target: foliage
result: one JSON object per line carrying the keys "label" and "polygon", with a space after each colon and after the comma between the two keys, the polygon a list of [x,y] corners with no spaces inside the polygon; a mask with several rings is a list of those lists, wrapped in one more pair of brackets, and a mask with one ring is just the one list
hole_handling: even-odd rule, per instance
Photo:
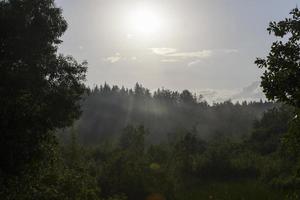
{"label": "foliage", "polygon": [[[54,145],[52,153],[52,160],[51,164],[44,165],[43,170],[37,171],[23,172],[22,176],[15,176],[9,179],[6,184],[0,185],[3,187],[0,193],[1,199],[27,200],[35,199],[48,200],[66,200],[70,199],[79,200],[88,200],[92,199],[95,200],[99,199],[100,190],[98,186],[95,178],[92,173],[90,161],[85,160],[86,155],[81,150],[79,155],[79,146],[76,144],[72,144],[64,149],[60,149],[58,145]],[[75,155],[77,156],[70,157],[67,155]]]}
{"label": "foliage", "polygon": [[281,144],[282,137],[288,132],[288,127],[289,123],[293,116],[293,108],[285,106],[275,108],[271,109],[265,112],[261,120],[255,121],[253,129],[254,129],[249,142],[253,150],[258,152],[262,154],[268,154],[276,152],[279,148]]}
{"label": "foliage", "polygon": [[[1,27],[0,34],[0,114],[0,177],[1,199],[88,199],[92,193],[91,181],[85,173],[65,166],[61,159],[55,132],[57,128],[61,128],[71,125],[80,115],[80,101],[85,90],[84,82],[87,62],[79,63],[70,56],[57,55],[58,45],[63,41],[59,39],[67,29],[67,23],[63,17],[61,9],[56,7],[53,0],[8,0],[0,2],[0,23]],[[71,198],[71,193],[76,196]]]}
{"label": "foliage", "polygon": [[[250,190],[259,192],[254,196],[258,199],[265,199],[266,196],[271,199],[282,199],[289,194],[298,194],[295,185],[295,179],[290,176],[283,176],[291,167],[279,157],[280,146],[277,146],[277,154],[266,154],[254,150],[248,140],[242,141],[237,141],[231,137],[217,138],[205,142],[190,132],[181,132],[179,137],[169,143],[154,144],[147,147],[146,143],[143,142],[149,134],[143,127],[138,127],[130,126],[125,128],[121,136],[116,143],[104,143],[91,151],[90,159],[94,160],[95,164],[99,170],[97,174],[98,183],[101,188],[101,196],[106,199],[113,198],[123,198],[119,195],[132,199],[142,199],[148,196],[160,196],[160,198],[173,199],[183,199],[184,195],[188,196],[190,200],[194,198],[199,194],[188,194],[194,187],[206,194],[210,193],[213,196],[226,195],[225,199],[246,197],[243,192],[245,188],[237,186],[236,183],[245,183]],[[208,189],[205,185],[211,185],[213,189],[217,185],[216,190]],[[281,190],[275,194],[274,187]],[[231,184],[235,189],[228,189]],[[283,112],[279,114],[284,116],[287,114]]]}
{"label": "foliage", "polygon": [[[275,115],[268,118],[274,123],[261,133],[257,132],[254,136],[264,144],[259,144],[259,146],[266,145],[267,149],[265,153],[275,152],[280,144],[280,153],[275,157],[277,162],[271,161],[270,164],[277,163],[277,165],[264,174],[269,174],[272,184],[283,187],[299,188],[299,179],[300,159],[299,155],[300,145],[300,123],[299,119],[300,97],[300,32],[300,12],[298,8],[294,8],[290,13],[292,16],[281,21],[277,22],[271,22],[268,29],[269,33],[281,38],[283,40],[275,41],[272,46],[269,54],[266,59],[257,59],[255,63],[261,68],[266,69],[262,77],[262,86],[267,97],[271,100],[275,100],[289,105],[295,108],[288,118],[280,118],[285,115]],[[262,128],[268,126],[266,122],[262,122]],[[282,143],[278,143],[279,139],[281,139]],[[283,127],[282,123],[287,125]],[[283,132],[287,132],[283,136]],[[289,123],[285,122],[288,119]]]}
{"label": "foliage", "polygon": [[262,79],[261,84],[267,97],[271,100],[276,100],[287,103],[291,105],[299,108],[300,106],[300,46],[300,12],[298,8],[294,8],[290,13],[292,15],[291,18],[286,18],[285,20],[277,22],[271,22],[268,29],[269,33],[274,35],[278,37],[284,38],[284,40],[279,41],[275,41],[272,45],[270,52],[266,59],[257,59],[255,62],[260,68],[265,69]]}
{"label": "foliage", "polygon": [[62,16],[61,9],[56,7],[53,0],[26,0],[22,1],[18,0],[0,1],[0,21],[1,25],[0,40],[0,55],[1,59],[0,64],[0,131],[1,135],[0,144],[1,148],[0,155],[0,172],[7,174],[18,174],[29,162],[36,162],[43,157],[41,143],[48,140],[53,130],[70,125],[74,119],[78,118],[80,113],[80,106],[79,101],[84,91],[84,87],[82,82],[85,78],[86,67],[86,63],[78,63],[71,57],[65,57],[62,55],[57,55],[57,46],[62,42],[58,39],[65,31],[67,27],[67,23]]}

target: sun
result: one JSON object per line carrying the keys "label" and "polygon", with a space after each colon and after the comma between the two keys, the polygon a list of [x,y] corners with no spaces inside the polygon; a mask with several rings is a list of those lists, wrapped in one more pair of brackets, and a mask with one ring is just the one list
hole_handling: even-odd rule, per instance
{"label": "sun", "polygon": [[163,22],[162,18],[156,10],[149,7],[140,7],[130,14],[129,19],[130,29],[132,30],[133,34],[152,35],[156,34],[160,32],[162,28],[162,22]]}

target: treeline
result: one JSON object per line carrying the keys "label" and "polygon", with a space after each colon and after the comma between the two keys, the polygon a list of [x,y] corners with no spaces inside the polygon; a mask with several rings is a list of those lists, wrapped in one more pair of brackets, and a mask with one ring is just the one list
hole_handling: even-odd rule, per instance
{"label": "treeline", "polygon": [[159,89],[151,93],[148,89],[137,83],[133,89],[121,88],[117,86],[110,86],[106,84],[89,89],[82,104],[83,113],[80,119],[75,125],[78,129],[80,140],[86,144],[94,144],[109,138],[116,137],[122,129],[129,125],[144,125],[152,134],[148,139],[150,143],[156,143],[166,140],[170,135],[174,134],[179,130],[187,130],[192,131],[203,139],[210,139],[218,135],[223,135],[235,137],[239,139],[249,135],[252,128],[253,121],[260,119],[265,111],[275,106],[275,104],[270,102],[242,102],[233,103],[229,100],[221,103],[216,103],[209,105],[201,95],[197,96],[186,90],[180,92],[163,89]]}

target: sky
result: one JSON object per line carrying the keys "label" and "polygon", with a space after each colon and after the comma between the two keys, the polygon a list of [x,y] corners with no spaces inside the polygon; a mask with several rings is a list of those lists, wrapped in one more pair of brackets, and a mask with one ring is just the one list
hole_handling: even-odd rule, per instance
{"label": "sky", "polygon": [[257,68],[254,62],[257,57],[266,57],[271,45],[276,38],[269,35],[266,29],[270,21],[277,21],[288,17],[291,9],[296,7],[298,0],[146,0],[56,0],[56,4],[63,9],[63,14],[68,23],[68,29],[62,38],[63,42],[58,51],[66,55],[71,55],[79,61],[88,60],[87,86],[93,86],[105,83],[132,88],[136,82],[151,90],[162,88],[181,91],[187,89],[198,94],[202,94],[209,102],[216,102],[229,99],[236,100],[257,100],[265,98],[259,87],[262,70]]}

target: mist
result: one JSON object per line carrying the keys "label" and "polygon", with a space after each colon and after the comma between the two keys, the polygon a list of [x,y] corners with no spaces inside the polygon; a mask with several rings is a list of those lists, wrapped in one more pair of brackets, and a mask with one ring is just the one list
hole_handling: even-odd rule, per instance
{"label": "mist", "polygon": [[142,125],[150,132],[147,136],[147,142],[151,144],[157,144],[172,139],[182,132],[190,131],[203,139],[208,140],[218,136],[221,137],[232,137],[240,140],[250,135],[254,121],[259,120],[265,111],[275,106],[277,104],[262,101],[258,102],[248,102],[246,101],[233,103],[229,100],[223,102],[210,104],[200,95],[192,94],[189,90],[184,90],[180,92],[166,89],[159,89],[151,93],[150,90],[137,83],[133,89],[109,85],[105,84],[89,89],[82,102],[82,116],[74,125],[78,132],[80,140],[85,144],[95,144],[118,137],[124,128],[129,125],[138,126]]}

